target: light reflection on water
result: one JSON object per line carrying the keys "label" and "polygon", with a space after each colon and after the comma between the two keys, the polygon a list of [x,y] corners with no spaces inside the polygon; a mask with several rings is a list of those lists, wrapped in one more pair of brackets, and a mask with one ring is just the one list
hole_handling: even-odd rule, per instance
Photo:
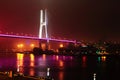
{"label": "light reflection on water", "polygon": [[23,67],[24,63],[23,64],[24,57],[23,59],[24,55],[19,53],[17,55],[17,66],[16,64],[17,68],[17,72],[22,73],[24,73],[24,71]]}
{"label": "light reflection on water", "polygon": [[[108,56],[95,56],[97,57],[82,56],[77,57],[71,56],[53,55],[47,55],[43,54],[43,55],[36,56],[32,54],[27,54],[17,53],[16,56],[8,57],[0,57],[0,71],[8,71],[13,70],[15,72],[19,72],[25,74],[23,75],[36,76],[48,76],[48,75],[52,77],[56,80],[77,80],[75,79],[84,80],[115,80],[106,76],[111,75],[117,76],[115,75],[120,73],[117,73],[120,71],[119,66],[120,68],[120,60],[116,58],[112,58]],[[112,72],[115,71],[115,73],[110,73],[110,69]],[[48,69],[49,67],[49,71],[48,73]]]}
{"label": "light reflection on water", "polygon": [[85,68],[86,68],[87,64],[86,61],[87,63],[87,56],[82,56],[82,67]]}
{"label": "light reflection on water", "polygon": [[30,67],[34,67],[34,55],[32,54],[30,54]]}
{"label": "light reflection on water", "polygon": [[61,71],[59,73],[59,80],[64,80],[64,73],[65,72]]}

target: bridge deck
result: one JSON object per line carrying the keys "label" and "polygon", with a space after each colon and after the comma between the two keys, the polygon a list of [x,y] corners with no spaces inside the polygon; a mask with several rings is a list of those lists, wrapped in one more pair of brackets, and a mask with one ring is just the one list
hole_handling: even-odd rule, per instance
{"label": "bridge deck", "polygon": [[16,38],[29,39],[39,40],[43,40],[56,41],[62,42],[66,42],[70,43],[68,42],[75,43],[77,42],[74,40],[64,40],[58,39],[46,38],[48,39],[44,38],[34,37],[26,36],[22,36],[14,35],[4,34],[0,34],[0,37],[5,37]]}

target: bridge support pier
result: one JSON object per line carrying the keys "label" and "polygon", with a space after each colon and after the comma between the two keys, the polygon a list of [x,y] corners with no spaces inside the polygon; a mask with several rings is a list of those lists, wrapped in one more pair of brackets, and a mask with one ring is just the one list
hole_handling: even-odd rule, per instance
{"label": "bridge support pier", "polygon": [[50,48],[50,46],[48,42],[40,40],[39,43],[39,48],[43,50],[43,51],[51,49]]}

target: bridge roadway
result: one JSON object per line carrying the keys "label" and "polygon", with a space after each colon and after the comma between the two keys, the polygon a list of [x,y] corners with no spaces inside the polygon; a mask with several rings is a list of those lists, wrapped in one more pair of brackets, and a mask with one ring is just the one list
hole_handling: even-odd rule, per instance
{"label": "bridge roadway", "polygon": [[[7,34],[0,34],[0,37],[4,37],[17,38],[27,39],[40,40],[45,40],[54,41],[63,42],[72,43],[76,43],[76,42],[76,40],[66,40],[54,39],[50,38],[46,39],[47,38],[42,38],[40,39],[39,37],[35,37],[25,36],[11,35]],[[81,43],[79,42],[77,42],[77,43]]]}

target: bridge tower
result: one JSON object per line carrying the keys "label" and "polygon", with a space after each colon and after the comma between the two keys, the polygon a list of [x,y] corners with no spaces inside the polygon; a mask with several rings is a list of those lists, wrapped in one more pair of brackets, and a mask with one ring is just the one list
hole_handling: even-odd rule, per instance
{"label": "bridge tower", "polygon": [[[40,23],[39,34],[39,38],[44,38],[48,39],[47,24],[47,10],[40,10]],[[44,30],[45,36],[43,33]]]}
{"label": "bridge tower", "polygon": [[[39,37],[40,39],[45,38],[47,40],[46,45],[46,49],[50,48],[49,47],[49,40],[48,36],[47,23],[47,10],[46,9],[44,10],[40,10],[40,24],[39,33]],[[39,45],[39,47],[42,48],[42,42],[40,40]]]}

